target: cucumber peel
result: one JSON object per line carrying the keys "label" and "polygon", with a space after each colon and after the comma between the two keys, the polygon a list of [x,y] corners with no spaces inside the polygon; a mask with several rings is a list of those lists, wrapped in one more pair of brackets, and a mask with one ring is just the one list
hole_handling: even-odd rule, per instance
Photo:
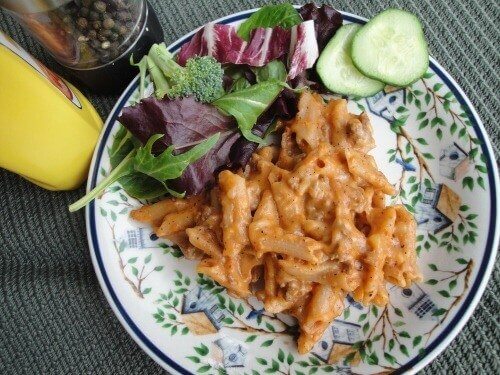
{"label": "cucumber peel", "polygon": [[329,90],[344,95],[351,95],[359,97],[364,97],[371,96],[383,89],[384,83],[370,78],[362,74],[353,64],[351,57],[351,47],[353,38],[362,27],[357,24],[349,24],[343,26],[338,30],[322,52],[318,60],[316,67],[317,72],[323,83]]}

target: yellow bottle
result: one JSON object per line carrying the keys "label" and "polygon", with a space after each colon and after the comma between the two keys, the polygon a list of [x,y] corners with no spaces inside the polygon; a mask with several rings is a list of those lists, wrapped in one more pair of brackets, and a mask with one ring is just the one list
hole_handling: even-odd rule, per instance
{"label": "yellow bottle", "polygon": [[0,166],[13,172],[17,173],[36,184],[50,190],[69,190],[79,187],[86,178],[93,151],[102,127],[102,120],[87,99],[73,86],[48,69],[24,50],[5,34],[0,31]]}

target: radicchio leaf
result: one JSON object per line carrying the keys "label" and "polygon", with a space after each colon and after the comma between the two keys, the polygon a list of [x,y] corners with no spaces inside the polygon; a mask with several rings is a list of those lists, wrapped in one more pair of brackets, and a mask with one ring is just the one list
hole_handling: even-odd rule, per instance
{"label": "radicchio leaf", "polygon": [[179,99],[164,99],[160,100],[152,97],[143,100],[135,106],[124,108],[119,120],[132,134],[144,144],[155,134],[163,134],[165,135],[154,143],[153,152],[157,155],[173,144],[178,152],[184,152],[190,147],[206,139],[216,133],[220,133],[220,137],[216,145],[201,158],[188,166],[180,178],[172,181],[170,185],[173,189],[191,195],[200,193],[214,182],[214,173],[219,169],[230,164],[229,156],[232,146],[241,137],[232,118],[224,115],[211,105],[198,102],[194,98],[190,97]]}
{"label": "radicchio leaf", "polygon": [[328,42],[342,25],[342,17],[340,13],[330,6],[326,5],[322,5],[321,7],[317,7],[314,3],[308,3],[300,8],[299,12],[304,21],[313,20],[319,51],[321,52]]}
{"label": "radicchio leaf", "polygon": [[319,55],[318,45],[316,39],[314,20],[309,20],[293,27],[292,26],[291,32],[289,58],[289,71],[288,75],[289,79],[292,79],[305,70],[313,67]]}
{"label": "radicchio leaf", "polygon": [[271,28],[258,28],[252,31],[248,42],[239,37],[235,27],[231,25],[208,23],[195,34],[190,41],[182,46],[177,56],[177,61],[180,65],[184,66],[189,58],[196,56],[211,56],[221,63],[246,64],[252,66],[263,66],[273,60],[280,58],[288,52],[290,37],[290,31],[279,27]]}

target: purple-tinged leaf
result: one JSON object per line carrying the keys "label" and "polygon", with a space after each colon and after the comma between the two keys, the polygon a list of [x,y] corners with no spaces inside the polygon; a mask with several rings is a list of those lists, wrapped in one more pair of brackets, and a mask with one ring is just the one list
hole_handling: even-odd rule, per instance
{"label": "purple-tinged leaf", "polygon": [[144,145],[153,134],[164,134],[163,138],[154,143],[153,150],[155,154],[162,152],[170,145],[174,145],[177,150],[197,143],[218,132],[222,133],[235,128],[235,121],[230,117],[224,115],[211,105],[198,102],[192,97],[176,99],[166,99],[159,100],[150,96],[134,106],[124,108],[118,120]]}
{"label": "purple-tinged leaf", "polygon": [[340,13],[333,8],[327,5],[322,5],[321,7],[317,7],[314,3],[309,3],[299,8],[299,13],[302,17],[304,21],[313,20],[316,34],[319,51],[321,52],[326,45],[336,32],[342,25],[342,17]]}
{"label": "purple-tinged leaf", "polygon": [[216,145],[200,159],[187,167],[180,178],[172,181],[170,185],[173,189],[188,195],[198,194],[214,182],[214,172],[230,164],[229,154],[233,145],[241,136],[237,129],[233,119],[220,113],[216,108],[210,105],[198,102],[192,97],[172,100],[168,99],[159,100],[151,97],[143,100],[137,106],[124,108],[119,120],[132,134],[144,144],[153,134],[165,134],[162,138],[155,142],[153,149],[153,153],[159,153],[165,150],[169,145],[174,145],[177,152],[184,152],[190,147],[201,142],[216,133],[220,133],[220,137]]}

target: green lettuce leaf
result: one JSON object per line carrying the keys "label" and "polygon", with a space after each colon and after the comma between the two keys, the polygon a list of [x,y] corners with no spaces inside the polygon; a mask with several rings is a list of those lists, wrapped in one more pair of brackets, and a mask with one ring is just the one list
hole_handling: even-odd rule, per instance
{"label": "green lettuce leaf", "polygon": [[118,130],[113,139],[113,142],[111,146],[108,151],[111,167],[114,168],[134,149],[134,145],[131,134],[129,133],[127,129],[120,124]]}
{"label": "green lettuce leaf", "polygon": [[174,146],[170,146],[157,157],[152,152],[153,145],[156,141],[164,136],[163,134],[157,134],[152,136],[148,141],[145,146],[138,149],[134,161],[134,169],[139,172],[143,173],[160,181],[171,180],[180,177],[188,165],[196,161],[206,154],[217,142],[221,133],[216,133],[202,142],[196,145],[184,153],[176,155],[173,154]]}
{"label": "green lettuce leaf", "polygon": [[275,100],[283,89],[283,82],[275,80],[270,80],[255,84],[244,89],[227,94],[211,103],[224,112],[234,116],[241,132],[246,139],[253,142],[262,143],[262,139],[251,132],[252,128],[256,123],[258,118]]}
{"label": "green lettuce leaf", "polygon": [[[159,156],[152,155],[152,145],[165,135],[157,134],[151,137],[144,147],[134,148],[113,168],[109,175],[99,182],[96,187],[69,207],[71,213],[84,207],[114,183],[118,180],[130,196],[147,199],[158,197],[166,193],[176,196],[183,196],[167,187],[166,181],[179,178],[187,167],[207,153],[218,141],[220,133],[217,133],[183,153],[178,155],[173,155],[174,147],[170,146]],[[121,129],[114,142],[117,150],[123,151],[123,145],[119,146],[125,137]],[[114,151],[112,146],[110,151]]]}
{"label": "green lettuce leaf", "polygon": [[82,208],[102,193],[108,187],[121,178],[133,172],[133,166],[134,162],[135,150],[133,150],[110,172],[111,173],[98,183],[95,188],[88,193],[83,197],[69,206],[69,211],[72,212],[76,211]]}
{"label": "green lettuce leaf", "polygon": [[244,22],[239,27],[237,33],[244,40],[248,41],[252,30],[259,27],[270,28],[278,26],[284,28],[290,28],[304,21],[296,9],[290,3],[284,3],[282,4],[265,6],[253,14]]}
{"label": "green lettuce leaf", "polygon": [[163,196],[168,192],[168,188],[166,187],[164,183],[142,173],[137,172],[133,172],[120,178],[118,182],[129,196],[139,199],[152,199]]}
{"label": "green lettuce leaf", "polygon": [[139,97],[137,101],[139,101],[144,98],[145,89],[146,85],[146,76],[148,64],[146,55],[145,57],[144,55],[143,57],[138,63],[134,63],[133,58],[133,54],[131,54],[130,59],[130,64],[139,68],[140,75],[139,92]]}
{"label": "green lettuce leaf", "polygon": [[250,82],[245,78],[243,77],[239,77],[241,78],[236,79],[228,91],[229,92],[233,92],[242,90],[251,86]]}
{"label": "green lettuce leaf", "polygon": [[252,69],[256,77],[257,84],[259,83],[271,80],[275,80],[283,82],[286,82],[287,78],[287,71],[285,66],[282,61],[277,60],[273,60],[266,65],[262,67],[258,67]]}

